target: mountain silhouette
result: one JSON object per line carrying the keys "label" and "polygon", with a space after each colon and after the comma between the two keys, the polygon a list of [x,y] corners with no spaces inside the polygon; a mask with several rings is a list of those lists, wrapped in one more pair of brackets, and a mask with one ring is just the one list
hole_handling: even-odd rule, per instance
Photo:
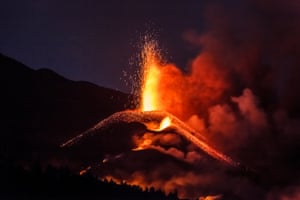
{"label": "mountain silhouette", "polygon": [[4,55],[0,54],[0,61],[1,73],[0,78],[2,95],[1,96],[1,116],[2,114],[1,126],[0,155],[10,158],[16,161],[30,161],[48,159],[54,152],[58,151],[59,145],[67,139],[88,128],[99,120],[104,118],[115,112],[128,108],[130,105],[130,96],[122,92],[98,86],[94,84],[82,81],[72,81],[65,78],[48,69],[44,69],[34,70],[15,60]]}
{"label": "mountain silhouette", "polygon": [[[165,144],[165,154],[156,149],[132,150],[136,148],[133,136],[142,137],[147,127],[141,123],[133,122],[119,122],[91,137],[87,137],[71,147],[61,148],[62,144],[89,129],[102,120],[116,112],[125,110],[132,107],[133,96],[122,92],[98,86],[94,84],[82,81],[75,81],[69,80],[48,69],[34,70],[11,58],[0,54],[0,66],[2,71],[0,77],[1,101],[0,160],[0,175],[3,184],[11,183],[6,191],[13,189],[13,193],[17,193],[21,190],[27,191],[26,195],[31,196],[35,194],[35,189],[41,182],[47,186],[41,188],[40,197],[52,190],[56,191],[71,190],[63,183],[73,183],[75,189],[86,183],[78,174],[81,170],[99,177],[114,177],[118,180],[126,180],[128,184],[136,183],[140,186],[154,187],[170,192],[178,191],[181,196],[194,198],[198,195],[225,194],[228,190],[223,188],[224,180],[228,180],[233,177],[241,177],[247,179],[248,171],[228,166],[197,149],[184,138],[177,138],[180,142],[174,146]],[[202,177],[209,177],[211,184],[201,184]],[[90,178],[87,184],[94,188],[94,182],[97,178]],[[63,167],[69,167],[71,175],[66,177]],[[124,189],[119,197],[126,193],[132,193],[131,189]],[[81,194],[75,192],[72,196],[86,195],[86,188]],[[37,169],[29,167],[36,163],[42,167]],[[55,166],[53,170],[47,171],[48,165]],[[195,162],[187,162],[187,158],[195,158]],[[112,194],[119,189],[113,185]],[[162,200],[165,195],[157,194]],[[104,182],[102,188],[107,187],[107,183]],[[169,197],[172,199],[176,199],[175,195]],[[160,199],[156,197],[144,199]],[[190,179],[195,184],[189,184]],[[11,193],[3,194],[9,197]],[[176,153],[177,157],[170,156]],[[229,191],[229,196],[234,195]],[[21,175],[15,177],[15,173]],[[38,176],[33,175],[38,172]],[[18,188],[14,188],[16,183]],[[114,195],[111,199],[116,199]]]}

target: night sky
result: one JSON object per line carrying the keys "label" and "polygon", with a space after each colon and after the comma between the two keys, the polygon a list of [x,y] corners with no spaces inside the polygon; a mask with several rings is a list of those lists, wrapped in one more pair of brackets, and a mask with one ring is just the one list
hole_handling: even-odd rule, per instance
{"label": "night sky", "polygon": [[205,1],[194,0],[186,1],[181,0],[173,1],[149,1],[129,0],[125,1],[117,0],[104,1],[92,0],[61,1],[53,0],[31,0],[25,1],[5,0],[1,2],[0,13],[0,52],[17,60],[35,69],[48,68],[72,80],[83,80],[95,83],[99,85],[127,92],[131,89],[124,82],[123,70],[130,73],[138,68],[135,64],[130,66],[129,61],[136,56],[139,51],[138,47],[141,36],[146,32],[152,32],[156,34],[160,44],[165,52],[168,61],[173,62],[185,69],[189,60],[199,53],[199,48],[192,47],[184,38],[184,34],[193,31],[201,34],[205,27],[203,11],[206,5]]}
{"label": "night sky", "polygon": [[[300,92],[300,0],[195,0],[191,1],[177,0],[142,1],[138,0],[123,1],[112,0],[105,2],[98,0],[65,1],[49,0],[29,0],[25,1],[3,0],[0,7],[0,53],[15,59],[34,69],[48,68],[69,79],[89,81],[98,85],[130,93],[132,87],[125,85],[123,73],[132,74],[138,70],[138,55],[143,33],[155,34],[168,62],[175,64],[160,66],[155,87],[155,100],[159,105],[157,110],[166,111],[177,117],[185,124],[198,131],[194,135],[240,163],[241,173],[213,163],[203,155],[204,149],[191,144],[191,139],[170,135],[173,129],[157,134],[145,129],[143,118],[147,112],[131,111],[116,114],[98,123],[91,131],[79,136],[79,142],[74,144],[74,152],[78,149],[79,155],[71,152],[70,163],[80,161],[90,163],[96,163],[104,177],[110,177],[140,185],[153,186],[164,191],[178,191],[180,196],[195,199],[203,195],[224,195],[224,199],[257,199],[276,200],[299,199],[300,195]],[[25,70],[6,70],[6,66],[16,65],[3,57],[3,96],[6,125],[3,134],[4,152],[24,152],[15,150],[24,148],[34,158],[36,154],[52,162],[58,160],[43,155],[53,150],[53,143],[57,146],[69,138],[67,130],[75,137],[90,119],[119,110],[118,105],[124,105],[120,98],[97,88],[98,93],[88,84],[71,84],[41,71],[32,73]],[[144,145],[149,148],[154,145],[158,151],[176,158],[176,162],[142,151],[130,151]],[[190,163],[191,167],[178,165],[177,160]],[[107,158],[112,160],[102,165],[98,165],[99,160]],[[93,161],[87,161],[94,156],[98,158]],[[109,125],[112,131],[106,131]],[[173,132],[180,130],[175,127]]]}

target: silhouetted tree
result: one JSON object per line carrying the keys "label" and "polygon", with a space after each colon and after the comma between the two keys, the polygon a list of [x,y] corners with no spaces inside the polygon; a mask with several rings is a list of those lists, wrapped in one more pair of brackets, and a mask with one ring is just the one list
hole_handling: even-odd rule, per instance
{"label": "silhouetted tree", "polygon": [[0,183],[2,187],[0,191],[0,199],[71,199],[75,200],[80,199],[124,199],[137,200],[141,199],[146,200],[178,200],[176,192],[165,195],[161,190],[157,191],[152,187],[145,190],[137,186],[131,186],[124,182],[121,184],[117,184],[111,180],[106,180],[100,181],[95,177],[88,173],[82,176],[72,173],[68,168],[56,168],[52,166],[49,166],[44,169],[36,162],[28,169],[8,163],[0,159]]}

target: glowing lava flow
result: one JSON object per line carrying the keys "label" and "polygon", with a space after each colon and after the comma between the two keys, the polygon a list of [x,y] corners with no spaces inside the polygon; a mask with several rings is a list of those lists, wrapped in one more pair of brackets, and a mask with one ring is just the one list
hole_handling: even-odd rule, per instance
{"label": "glowing lava flow", "polygon": [[192,131],[185,128],[179,125],[183,122],[173,116],[173,120],[179,123],[172,123],[171,125],[171,120],[170,118],[171,114],[167,113],[166,112],[167,117],[162,120],[160,128],[158,130],[154,129],[150,129],[147,127],[149,131],[158,132],[164,132],[165,130],[169,132],[173,132],[185,137],[188,140],[194,144],[208,154],[213,157],[221,161],[223,161],[233,166],[238,167],[240,166],[240,163],[236,162],[229,157],[225,155],[208,145],[206,142],[202,141],[195,136],[196,130]]}
{"label": "glowing lava flow", "polygon": [[[224,162],[232,166],[236,167],[240,167],[240,163],[236,162],[229,157],[223,154],[212,147],[205,142],[205,138],[203,141],[195,136],[200,134],[173,115],[167,112],[163,111],[134,111],[128,110],[115,113],[107,118],[101,121],[93,127],[85,132],[68,141],[61,145],[61,147],[71,146],[76,143],[85,138],[101,132],[102,131],[107,129],[112,126],[116,125],[121,122],[125,122],[129,123],[134,122],[138,122],[144,124],[147,128],[148,131],[158,133],[163,133],[167,131],[176,133],[182,136],[195,145],[205,153],[211,156],[216,159]],[[166,121],[168,121],[167,126],[163,126],[163,128],[156,129],[150,126],[146,126],[151,122],[159,123],[166,118],[170,118]],[[133,150],[139,150],[146,149],[148,143],[152,143],[148,140],[147,143],[142,147]]]}

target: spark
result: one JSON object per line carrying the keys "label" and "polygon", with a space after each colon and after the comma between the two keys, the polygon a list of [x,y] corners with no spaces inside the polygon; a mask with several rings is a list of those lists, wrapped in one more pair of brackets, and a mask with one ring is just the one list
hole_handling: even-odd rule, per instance
{"label": "spark", "polygon": [[81,176],[87,173],[91,168],[91,166],[89,166],[79,172],[80,177]]}

